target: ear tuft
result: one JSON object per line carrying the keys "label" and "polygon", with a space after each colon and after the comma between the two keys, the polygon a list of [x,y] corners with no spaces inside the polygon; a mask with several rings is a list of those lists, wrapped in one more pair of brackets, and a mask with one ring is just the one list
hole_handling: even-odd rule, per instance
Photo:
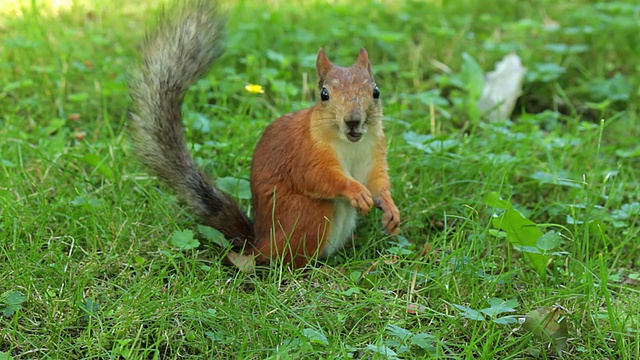
{"label": "ear tuft", "polygon": [[363,48],[361,48],[357,59],[356,64],[364,68],[368,71],[372,78],[373,78],[373,74],[372,73],[367,51]]}
{"label": "ear tuft", "polygon": [[320,89],[323,85],[326,78],[327,74],[333,65],[322,48],[320,48],[317,56],[316,65],[316,72],[318,80],[318,86]]}

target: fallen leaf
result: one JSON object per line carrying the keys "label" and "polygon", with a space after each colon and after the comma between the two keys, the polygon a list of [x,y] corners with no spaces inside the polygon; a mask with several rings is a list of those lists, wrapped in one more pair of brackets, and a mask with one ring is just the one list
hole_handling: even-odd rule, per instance
{"label": "fallen leaf", "polygon": [[421,253],[423,257],[427,257],[430,258],[430,254],[432,253],[431,245],[427,243],[424,243],[420,248],[420,253]]}
{"label": "fallen leaf", "polygon": [[230,262],[231,264],[235,266],[241,271],[247,273],[253,273],[255,269],[256,265],[254,256],[236,253],[237,252],[229,251],[226,256],[226,260]]}
{"label": "fallen leaf", "polygon": [[421,315],[421,314],[425,313],[427,308],[424,306],[413,303],[410,303],[407,308],[407,313],[413,315]]}
{"label": "fallen leaf", "polygon": [[568,337],[568,327],[562,306],[551,306],[539,308],[530,312],[524,317],[524,321],[522,327],[532,333],[540,339],[553,345],[559,355],[566,344]]}

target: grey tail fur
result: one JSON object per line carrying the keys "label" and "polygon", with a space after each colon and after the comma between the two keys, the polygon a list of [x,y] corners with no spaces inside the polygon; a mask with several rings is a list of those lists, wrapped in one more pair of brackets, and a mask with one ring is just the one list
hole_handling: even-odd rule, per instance
{"label": "grey tail fur", "polygon": [[216,4],[209,0],[182,0],[169,9],[164,9],[154,30],[148,33],[140,51],[140,63],[131,70],[128,81],[133,106],[131,117],[132,121],[131,132],[135,151],[143,163],[174,190],[180,200],[193,210],[198,221],[219,231],[237,247],[242,247],[246,241],[252,242],[255,236],[252,223],[232,197],[220,191],[196,165],[185,142],[181,108],[184,96],[188,89],[209,70],[213,63],[222,53],[224,18],[220,13]]}

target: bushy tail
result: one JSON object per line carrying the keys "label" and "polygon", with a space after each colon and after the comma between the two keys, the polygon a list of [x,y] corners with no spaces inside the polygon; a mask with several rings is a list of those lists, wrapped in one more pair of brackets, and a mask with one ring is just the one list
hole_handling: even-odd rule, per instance
{"label": "bushy tail", "polygon": [[181,107],[184,96],[190,86],[203,76],[222,52],[222,35],[224,28],[224,20],[217,7],[211,0],[177,0],[175,6],[163,10],[155,29],[148,33],[140,51],[140,63],[132,69],[128,83],[133,104],[131,133],[135,151],[143,163],[152,170],[177,193],[178,197],[192,209],[200,222],[220,231],[237,246],[242,246],[245,240],[252,241],[254,237],[253,225],[233,198],[217,189],[197,167],[185,143]]}

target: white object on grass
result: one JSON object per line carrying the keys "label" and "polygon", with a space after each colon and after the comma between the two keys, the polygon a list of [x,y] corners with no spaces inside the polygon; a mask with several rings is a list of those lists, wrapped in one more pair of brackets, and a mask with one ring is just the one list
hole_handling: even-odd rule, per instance
{"label": "white object on grass", "polygon": [[516,101],[522,93],[522,87],[526,70],[523,66],[518,55],[513,52],[504,57],[501,61],[496,64],[495,70],[486,75],[482,93],[478,105],[478,109],[487,115],[488,120],[492,122],[505,120],[509,118],[515,107]]}

